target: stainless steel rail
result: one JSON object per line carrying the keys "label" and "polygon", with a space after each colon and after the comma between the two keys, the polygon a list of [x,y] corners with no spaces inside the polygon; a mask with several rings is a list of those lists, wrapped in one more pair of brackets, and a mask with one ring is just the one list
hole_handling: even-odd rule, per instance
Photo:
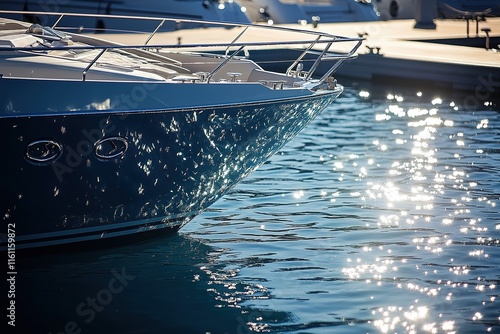
{"label": "stainless steel rail", "polygon": [[[144,43],[139,45],[126,45],[80,46],[68,45],[25,47],[0,47],[0,52],[11,52],[15,51],[34,52],[45,50],[99,50],[98,54],[83,71],[81,80],[85,81],[86,74],[102,55],[109,50],[163,50],[167,49],[174,50],[183,50],[198,48],[221,48],[222,54],[212,54],[213,57],[225,58],[208,76],[206,82],[210,82],[210,78],[240,52],[249,48],[276,46],[295,46],[300,45],[304,51],[293,61],[286,71],[287,75],[301,75],[305,81],[311,80],[321,62],[328,61],[334,62],[331,66],[319,80],[318,84],[325,82],[345,61],[356,57],[356,52],[361,45],[364,38],[354,38],[339,36],[321,32],[297,29],[289,27],[254,24],[240,24],[195,20],[152,17],[145,17],[114,15],[79,14],[69,13],[41,12],[10,11],[0,10],[0,17],[4,14],[22,14],[45,15],[57,17],[56,22],[47,30],[54,29],[60,24],[64,17],[86,17],[108,19],[121,19],[159,22],[154,30],[144,33],[148,35]],[[163,44],[148,44],[166,22],[183,23],[194,23],[227,28],[241,28],[236,37],[227,43]],[[250,30],[261,29],[265,31],[278,31],[296,34],[297,38],[292,40],[254,41],[242,42],[243,36],[248,35]],[[329,49],[337,43],[354,43],[349,52],[333,52]],[[307,54],[317,57],[313,60],[313,64],[307,72],[297,73],[302,71],[302,61]],[[299,35],[313,37],[310,39],[299,39]],[[72,28],[65,27],[58,29],[64,31]],[[269,37],[273,34],[267,33],[261,36]],[[228,52],[232,48],[238,48],[233,52]],[[295,67],[298,71],[294,72]]]}

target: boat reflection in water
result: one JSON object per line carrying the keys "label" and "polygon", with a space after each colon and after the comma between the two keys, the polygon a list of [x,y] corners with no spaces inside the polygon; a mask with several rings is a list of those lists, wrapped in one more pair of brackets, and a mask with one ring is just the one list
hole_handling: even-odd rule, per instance
{"label": "boat reflection in water", "polygon": [[[124,46],[91,37],[5,19],[1,21],[0,52],[0,91],[0,128],[6,140],[0,151],[6,159],[2,165],[3,173],[10,176],[4,180],[4,199],[0,205],[4,223],[16,229],[16,249],[50,246],[128,236],[139,233],[144,236],[150,232],[174,232],[208,207],[289,141],[343,91],[331,76],[344,61],[353,57],[362,40],[283,28],[230,25],[238,36],[231,43],[215,46],[228,48],[226,55],[186,52],[179,45],[147,44],[155,33],[150,35],[145,44]],[[274,29],[276,37],[283,43],[282,34],[299,33],[300,39],[285,42],[292,45],[302,45],[309,39],[310,47],[321,44],[325,47],[311,67],[305,70],[299,57],[283,74],[266,71],[251,61],[237,56],[244,48],[273,44],[268,41],[257,43],[242,38],[251,29]],[[335,59],[330,70],[317,80],[313,78],[314,71],[324,58]],[[327,52],[331,45],[339,42],[351,43],[349,53],[335,54]],[[7,235],[3,230],[1,248],[7,248]],[[197,44],[199,51],[211,44]]]}
{"label": "boat reflection in water", "polygon": [[76,331],[95,333],[152,333],[156,332],[173,333],[246,333],[255,328],[267,326],[256,319],[264,316],[266,321],[281,323],[293,317],[290,313],[277,310],[262,310],[241,304],[242,300],[269,299],[271,293],[261,284],[238,281],[236,271],[227,269],[218,261],[221,251],[195,239],[178,233],[170,238],[167,243],[160,239],[102,250],[53,254],[49,256],[27,256],[19,264],[19,271],[23,273],[17,277],[16,303],[18,303],[16,329],[21,333],[60,333],[71,327]]}

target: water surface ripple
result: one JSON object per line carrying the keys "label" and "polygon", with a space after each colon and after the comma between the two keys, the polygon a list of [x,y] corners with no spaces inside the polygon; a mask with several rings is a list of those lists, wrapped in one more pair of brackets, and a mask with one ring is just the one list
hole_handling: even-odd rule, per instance
{"label": "water surface ripple", "polygon": [[[464,97],[447,98],[421,92],[389,93],[371,97],[367,91],[347,88],[346,93],[290,144],[187,228],[184,232],[221,250],[217,263],[236,274],[222,284],[244,283],[252,293],[232,295],[240,299],[234,306],[249,307],[254,310],[245,320],[250,329],[256,331],[311,333],[464,333],[499,332],[500,307],[497,300],[500,269],[500,220],[497,206],[500,193],[500,121],[498,105],[487,101],[477,109],[466,108],[458,103]],[[284,312],[290,316],[277,322],[273,315],[275,311]],[[253,292],[265,290],[265,299],[260,292],[255,298]]]}
{"label": "water surface ripple", "polygon": [[[444,95],[385,87],[375,90],[348,87],[342,96],[282,150],[203,214],[188,224],[178,235],[129,246],[46,257],[21,258],[18,262],[23,268],[18,276],[18,320],[25,333],[249,333],[253,332],[294,333],[500,333],[499,281],[500,277],[500,216],[497,209],[500,193],[500,107],[497,102],[483,101],[477,107],[463,106],[467,96],[456,94]],[[119,293],[116,273],[128,275]]]}

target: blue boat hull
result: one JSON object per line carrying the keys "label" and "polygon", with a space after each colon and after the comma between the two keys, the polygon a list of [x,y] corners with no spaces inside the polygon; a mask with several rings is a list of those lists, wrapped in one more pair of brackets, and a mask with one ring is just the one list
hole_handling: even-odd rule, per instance
{"label": "blue boat hull", "polygon": [[[0,206],[4,227],[0,234],[0,248],[5,251],[8,245],[8,226],[15,229],[15,245],[16,249],[60,245],[78,242],[98,240],[160,230],[176,231],[208,207],[280,149],[341,93],[339,88],[327,93],[279,100],[198,108],[145,108],[144,98],[134,111],[101,110],[85,111],[81,108],[74,112],[61,112],[63,104],[98,100],[108,93],[112,102],[114,94],[99,91],[95,97],[77,96],[71,99],[63,96],[52,106],[35,95],[26,102],[20,97],[12,98],[8,94],[0,97],[0,108],[12,110],[0,119],[0,132],[4,138],[0,147],[3,197]],[[33,115],[27,115],[23,103],[32,108],[37,102],[39,107]],[[13,80],[4,88],[15,89]]]}

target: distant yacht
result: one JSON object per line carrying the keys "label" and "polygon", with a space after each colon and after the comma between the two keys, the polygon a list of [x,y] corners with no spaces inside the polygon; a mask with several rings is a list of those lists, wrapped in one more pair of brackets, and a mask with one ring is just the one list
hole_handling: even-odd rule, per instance
{"label": "distant yacht", "polygon": [[[489,16],[500,16],[500,0],[437,0],[437,15],[441,18],[458,18],[462,16],[464,12],[477,13],[484,13]],[[413,19],[415,16],[415,9],[417,4],[417,0],[374,0],[374,4],[379,12],[381,20],[402,19]]]}
{"label": "distant yacht", "polygon": [[300,23],[304,24],[309,23],[353,22],[366,21],[375,21],[379,20],[379,16],[371,0],[239,0],[240,6],[246,9],[246,13],[251,20],[255,22],[266,22],[270,24],[277,24]]}
{"label": "distant yacht", "polygon": [[[36,14],[9,16],[9,18],[45,25],[52,25],[54,17],[43,13],[58,12],[103,15],[119,15],[149,17],[166,17],[174,19],[191,20],[198,20],[246,24],[250,23],[244,9],[239,4],[231,0],[82,0],[60,1],[18,0],[2,0],[1,10],[40,12]],[[119,21],[113,20],[107,20],[100,17],[85,18],[76,17],[71,21],[66,21],[73,26],[81,26],[87,30],[94,30],[98,32],[110,32],[124,26]],[[200,23],[191,23],[183,21],[183,23],[165,22],[161,30],[165,31],[196,27],[200,27]],[[154,25],[129,28],[142,31],[153,29]],[[152,21],[143,21],[144,26]]]}

